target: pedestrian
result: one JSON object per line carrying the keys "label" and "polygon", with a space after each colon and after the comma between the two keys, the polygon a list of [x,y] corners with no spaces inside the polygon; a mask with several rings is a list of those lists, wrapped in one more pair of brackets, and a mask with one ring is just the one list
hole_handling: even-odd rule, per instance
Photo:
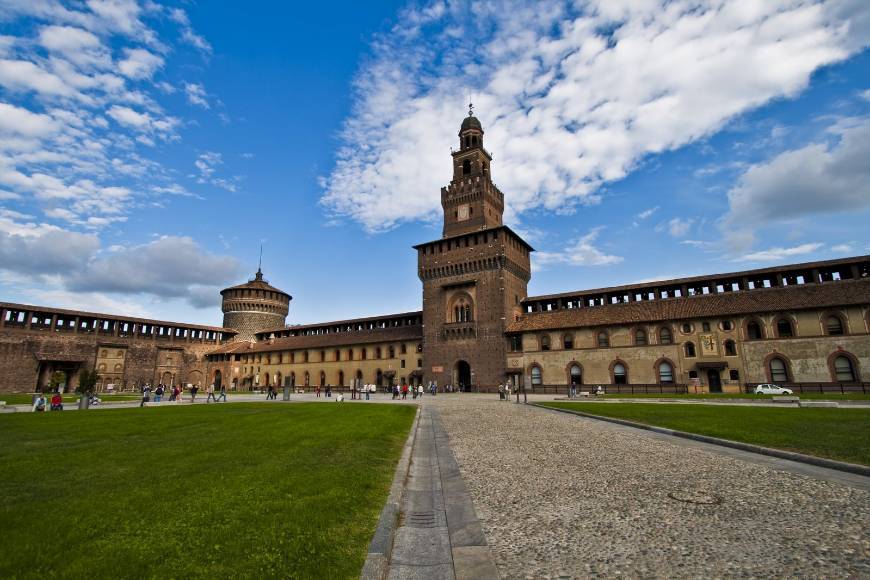
{"label": "pedestrian", "polygon": [[351,386],[351,400],[355,400],[356,399],[357,391],[357,386],[356,381],[354,381]]}
{"label": "pedestrian", "polygon": [[218,403],[221,399],[225,402],[227,401],[226,392],[226,388],[224,384],[221,384],[218,398],[214,401]]}
{"label": "pedestrian", "polygon": [[46,400],[43,394],[41,392],[35,400],[33,406],[33,412],[44,412],[46,405]]}
{"label": "pedestrian", "polygon": [[320,398],[320,387],[318,384],[315,388],[316,398]]}
{"label": "pedestrian", "polygon": [[142,390],[142,399],[139,407],[144,407],[146,403],[150,402],[150,392],[151,390],[150,385],[146,384]]}
{"label": "pedestrian", "polygon": [[157,388],[155,390],[155,398],[154,396],[155,402],[161,402],[163,394],[164,394],[164,387],[162,383],[158,384]]}
{"label": "pedestrian", "polygon": [[505,385],[505,402],[509,402],[511,394],[511,386],[510,382],[506,382]]}
{"label": "pedestrian", "polygon": [[56,392],[52,396],[50,402],[50,411],[63,411],[62,397],[60,393]]}
{"label": "pedestrian", "polygon": [[366,385],[364,386],[365,396],[365,400],[370,400],[370,396],[371,392],[373,389],[373,385]]}
{"label": "pedestrian", "polygon": [[327,398],[331,398],[332,394],[332,389],[331,385],[327,385],[326,388],[326,396]]}
{"label": "pedestrian", "polygon": [[403,384],[401,388],[402,398],[402,400],[406,400],[406,399],[408,392],[408,386],[407,384]]}
{"label": "pedestrian", "polygon": [[214,385],[212,382],[207,388],[207,400],[206,402],[208,403],[212,401],[217,402],[217,400],[215,396],[215,390]]}
{"label": "pedestrian", "polygon": [[504,386],[501,382],[498,386],[498,391],[500,400],[504,400],[505,395]]}
{"label": "pedestrian", "polygon": [[421,384],[417,386],[418,394],[419,398],[421,399],[423,398],[424,390],[422,383]]}
{"label": "pedestrian", "polygon": [[197,393],[199,388],[196,384],[191,387],[191,403],[194,403],[195,399]]}

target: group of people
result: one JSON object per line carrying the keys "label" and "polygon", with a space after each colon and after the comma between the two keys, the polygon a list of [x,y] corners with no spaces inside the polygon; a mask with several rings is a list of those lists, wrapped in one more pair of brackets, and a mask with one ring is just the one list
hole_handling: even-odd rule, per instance
{"label": "group of people", "polygon": [[58,391],[52,394],[49,402],[44,394],[40,393],[34,401],[32,409],[35,412],[46,412],[46,406],[49,405],[50,411],[63,411],[63,401],[62,396]]}
{"label": "group of people", "polygon": [[[177,385],[170,387],[160,383],[153,389],[154,402],[158,403],[162,402],[164,396],[169,393],[168,402],[182,403],[183,390],[181,386]],[[206,403],[223,401],[226,402],[226,387],[221,383],[216,395],[216,389],[214,384],[210,384],[206,389],[207,397]],[[141,388],[142,395],[140,407],[144,407],[146,403],[150,402],[152,393],[152,389],[149,384],[145,384]],[[196,384],[190,387],[190,402],[194,404],[199,388]]]}

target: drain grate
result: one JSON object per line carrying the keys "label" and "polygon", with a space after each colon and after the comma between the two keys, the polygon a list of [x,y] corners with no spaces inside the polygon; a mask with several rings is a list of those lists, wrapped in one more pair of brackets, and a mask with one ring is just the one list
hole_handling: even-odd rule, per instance
{"label": "drain grate", "polygon": [[436,517],[434,511],[424,511],[422,512],[409,512],[405,514],[405,525],[414,528],[432,528],[436,527]]}
{"label": "drain grate", "polygon": [[719,496],[708,493],[696,491],[678,491],[676,492],[671,492],[667,494],[669,498],[680,502],[701,505],[720,505],[724,500]]}

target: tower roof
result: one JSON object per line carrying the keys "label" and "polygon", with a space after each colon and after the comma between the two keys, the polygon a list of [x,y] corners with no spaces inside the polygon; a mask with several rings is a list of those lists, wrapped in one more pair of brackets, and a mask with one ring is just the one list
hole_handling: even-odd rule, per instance
{"label": "tower roof", "polygon": [[476,117],[470,115],[464,119],[461,125],[461,132],[471,129],[476,129],[482,131],[482,126],[480,122]]}
{"label": "tower roof", "polygon": [[283,291],[270,285],[263,277],[262,269],[258,269],[253,279],[251,279],[246,283],[226,288],[221,291],[222,296],[226,292],[231,290],[248,289],[253,289],[270,291],[280,293],[290,297],[290,295]]}

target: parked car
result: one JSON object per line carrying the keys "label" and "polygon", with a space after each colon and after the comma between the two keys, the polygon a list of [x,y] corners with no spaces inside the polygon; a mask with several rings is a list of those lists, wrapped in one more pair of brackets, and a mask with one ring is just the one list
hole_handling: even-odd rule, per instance
{"label": "parked car", "polygon": [[760,384],[755,387],[754,394],[769,395],[793,395],[793,390],[786,388],[773,384]]}

